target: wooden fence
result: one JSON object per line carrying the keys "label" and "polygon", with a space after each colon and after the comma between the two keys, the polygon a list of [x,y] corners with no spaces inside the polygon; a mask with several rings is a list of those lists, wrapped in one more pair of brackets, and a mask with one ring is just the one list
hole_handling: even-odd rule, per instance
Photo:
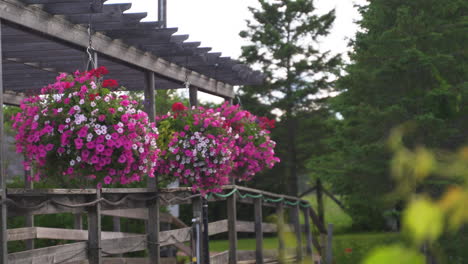
{"label": "wooden fence", "polygon": [[[2,207],[7,207],[8,216],[28,216],[63,213],[72,213],[76,215],[87,215],[89,230],[36,227],[32,226],[7,230],[7,241],[43,239],[55,239],[77,241],[72,243],[8,254],[8,264],[30,264],[89,263],[93,264],[110,263],[175,263],[168,259],[160,259],[160,247],[174,245],[190,256],[193,249],[185,244],[193,239],[193,227],[186,226],[181,221],[166,214],[159,215],[159,206],[179,204],[192,204],[194,218],[201,220],[194,223],[199,226],[200,230],[207,231],[209,236],[228,232],[230,250],[210,256],[201,248],[201,263],[208,263],[208,257],[211,264],[224,263],[273,263],[279,258],[299,260],[308,259],[312,264],[313,243],[318,252],[323,251],[318,241],[311,234],[311,221],[323,235],[326,231],[322,223],[318,222],[318,218],[308,202],[295,197],[276,194],[239,186],[232,185],[224,187],[224,194],[212,195],[206,198],[207,202],[222,201],[227,202],[227,219],[209,223],[204,229],[201,223],[203,199],[199,194],[194,194],[191,189],[186,187],[165,189],[145,188],[111,189],[7,189],[6,196],[2,201]],[[103,215],[147,220],[146,234],[136,234],[120,232],[101,232],[101,219]],[[286,208],[293,211],[295,216],[291,225],[282,224],[283,217],[278,217],[278,224],[263,223],[262,207],[275,207],[279,216],[283,215]],[[256,233],[256,252],[237,250],[237,232]],[[252,214],[256,217],[254,222],[237,221],[237,202],[255,205]],[[279,250],[272,252],[263,249],[263,234],[279,232]],[[298,246],[294,252],[287,252],[281,231],[292,226]],[[146,250],[149,258],[123,258],[120,254]],[[165,222],[172,221],[178,229],[159,232],[159,223],[162,219]],[[299,213],[304,215],[305,221],[303,227],[299,223]],[[117,227],[113,230],[121,230]]]}

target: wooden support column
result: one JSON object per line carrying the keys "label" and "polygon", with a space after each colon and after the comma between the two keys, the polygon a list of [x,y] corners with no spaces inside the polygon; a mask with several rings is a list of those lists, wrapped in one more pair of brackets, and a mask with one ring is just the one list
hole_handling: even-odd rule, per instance
{"label": "wooden support column", "polygon": [[[33,183],[31,179],[32,179],[33,173],[32,168],[28,171],[24,170],[24,181],[25,189],[33,189]],[[33,215],[29,213],[25,213],[25,227],[34,227],[34,217]],[[26,250],[30,250],[34,249],[34,239],[27,239],[29,240],[25,240],[25,242]]]}
{"label": "wooden support column", "polygon": [[[320,179],[317,179],[316,184],[316,188],[317,188],[316,192],[317,204],[317,211],[319,224],[323,226],[325,229],[324,203],[323,205],[323,187]],[[326,248],[326,234],[323,229],[320,233],[320,241],[322,248]]]}
{"label": "wooden support column", "polygon": [[[101,243],[101,205],[102,204],[98,203],[88,208],[88,256],[89,264],[102,264]],[[101,199],[101,190],[97,189],[95,199]]]}
{"label": "wooden support column", "polygon": [[197,251],[197,246],[195,245],[194,255],[196,256],[198,253],[200,258],[200,263],[205,263],[204,261],[203,250],[203,246],[202,223],[203,219],[202,208],[202,197],[199,197],[192,199],[192,201],[193,219],[195,220],[194,225],[195,227],[194,232],[196,232],[196,228],[198,227],[199,232],[198,237],[195,233],[196,238],[198,241],[199,245],[199,249]]}
{"label": "wooden support column", "polygon": [[256,198],[254,201],[254,211],[255,223],[256,245],[256,264],[264,264],[263,259],[264,261],[263,254],[263,228],[262,221],[263,223],[262,210],[262,198]]}
{"label": "wooden support column", "polygon": [[6,181],[4,147],[4,127],[3,98],[4,94],[3,87],[3,70],[2,47],[2,38],[1,25],[3,21],[0,20],[0,199],[1,197],[0,204],[0,263],[4,264],[8,264],[7,238],[7,204],[5,203],[6,197]]}
{"label": "wooden support column", "polygon": [[280,263],[283,263],[285,258],[285,246],[284,242],[285,234],[284,213],[284,205],[281,201],[278,205],[277,210],[277,225],[278,239],[279,259]]}
{"label": "wooden support column", "polygon": [[237,193],[232,193],[234,194],[227,198],[227,206],[228,222],[228,226],[229,248],[229,264],[237,264],[237,231],[236,224],[237,218],[236,199]]}
{"label": "wooden support column", "polygon": [[304,221],[305,231],[304,229],[306,241],[306,255],[310,257],[311,256],[313,255],[312,242],[312,235],[309,216],[309,212],[310,212],[309,208],[303,208],[302,211],[303,211]]}
{"label": "wooden support column", "polygon": [[291,210],[294,210],[293,216],[294,214],[294,225],[296,237],[297,244],[296,251],[296,258],[298,263],[300,263],[302,260],[303,256],[302,237],[302,231],[300,223],[300,204],[298,204]]}
{"label": "wooden support column", "polygon": [[158,21],[162,23],[161,27],[164,28],[168,27],[167,26],[167,1],[165,0],[158,0]]}
{"label": "wooden support column", "polygon": [[148,242],[147,245],[148,249],[148,253],[150,261],[149,263],[160,264],[160,239],[159,235],[160,223],[160,214],[159,210],[160,206],[160,201],[158,197],[158,199],[148,202],[149,209],[148,211],[147,238]]}
{"label": "wooden support column", "polygon": [[[147,238],[148,242],[147,244],[150,263],[159,264],[160,262],[160,239],[159,235],[160,227],[160,199],[158,198],[155,200],[148,202],[148,220],[146,225],[147,233]],[[146,74],[146,81],[144,93],[145,97],[144,101],[144,105],[145,111],[148,115],[150,122],[154,122],[156,114],[155,97],[155,76],[153,72],[149,71]],[[150,188],[157,188],[157,181],[155,177],[148,177],[147,186]]]}

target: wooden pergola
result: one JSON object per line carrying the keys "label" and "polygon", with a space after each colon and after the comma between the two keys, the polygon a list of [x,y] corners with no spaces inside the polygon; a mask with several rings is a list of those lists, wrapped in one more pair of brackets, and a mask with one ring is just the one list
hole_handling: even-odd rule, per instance
{"label": "wooden pergola", "polygon": [[[198,90],[230,100],[234,97],[233,86],[262,84],[263,74],[219,53],[210,52],[211,48],[200,47],[200,42],[187,42],[188,35],[176,35],[177,28],[166,28],[166,0],[159,0],[159,22],[140,22],[147,13],[124,13],[132,4],[104,4],[105,0],[0,0],[0,123],[3,123],[3,104],[17,105],[25,95],[38,94],[41,88],[51,82],[58,73],[84,69],[88,59],[87,49],[91,42],[93,60],[101,66],[106,66],[111,73],[107,77],[116,79],[131,91],[145,91],[145,108],[151,120],[155,119],[156,109],[154,98],[155,90],[183,88],[186,82],[190,82],[190,102],[196,106]],[[188,228],[159,232],[160,220],[159,206],[165,205],[189,203],[193,205],[194,217],[202,218],[202,199],[188,188],[158,190],[154,179],[149,179],[147,188],[131,189],[76,190],[72,189],[62,189],[34,190],[32,184],[25,181],[25,189],[7,189],[5,181],[4,144],[2,139],[0,149],[0,263],[70,263],[83,260],[93,264],[110,263],[160,263],[160,246],[187,240],[187,235],[192,231]],[[240,199],[244,202],[255,205],[255,223],[243,223],[236,220],[236,202],[240,198],[234,194],[231,198],[226,198],[228,205],[228,219],[221,223],[214,222],[204,227],[207,236],[228,231],[230,239],[230,251],[213,259],[213,263],[236,263],[242,255],[236,250],[237,231],[256,232],[258,247],[254,257],[258,263],[263,263],[262,236],[264,232],[276,232],[276,227],[262,222],[261,206],[275,206],[283,214],[283,202],[281,206],[258,199]],[[119,227],[119,217],[134,217],[138,215],[148,223],[146,235],[124,234],[117,227],[112,233],[101,232],[100,215],[116,216],[114,224]],[[309,204],[298,198],[279,195],[251,189],[242,189],[246,193],[280,198],[296,203],[285,206],[296,210],[297,216],[302,209],[306,219],[307,253],[312,254],[312,238],[308,224],[310,216],[322,233],[326,232],[323,223],[318,223],[313,208],[299,208],[299,204]],[[74,230],[40,228],[33,225],[33,215],[53,213],[68,212],[76,214]],[[114,255],[148,249],[149,262],[130,261],[126,262],[113,262],[110,258],[103,262],[103,256]],[[36,238],[59,238],[85,242],[80,242],[49,248],[33,250],[32,240]],[[7,231],[7,211],[9,216],[22,215],[26,216],[26,228]],[[29,250],[8,255],[6,241],[12,241],[25,238]],[[88,214],[88,231],[81,230],[81,213]],[[295,226],[298,241],[301,241],[302,230],[297,219]],[[297,252],[297,258],[302,258],[302,244]],[[237,186],[227,186],[226,191],[242,188]],[[204,261],[208,262],[211,258],[204,252]],[[209,201],[224,200],[213,196]],[[3,125],[0,129],[0,138],[4,134]],[[127,209],[142,209],[137,212]]]}

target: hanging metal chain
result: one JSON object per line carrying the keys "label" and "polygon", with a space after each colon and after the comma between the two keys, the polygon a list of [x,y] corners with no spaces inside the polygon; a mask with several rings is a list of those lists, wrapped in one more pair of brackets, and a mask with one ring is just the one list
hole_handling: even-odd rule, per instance
{"label": "hanging metal chain", "polygon": [[86,71],[96,68],[96,63],[94,57],[94,51],[95,51],[92,45],[92,18],[93,6],[93,2],[94,1],[90,0],[89,5],[89,15],[87,32],[88,34],[88,47],[86,48],[86,52],[88,56],[88,60],[86,64]]}

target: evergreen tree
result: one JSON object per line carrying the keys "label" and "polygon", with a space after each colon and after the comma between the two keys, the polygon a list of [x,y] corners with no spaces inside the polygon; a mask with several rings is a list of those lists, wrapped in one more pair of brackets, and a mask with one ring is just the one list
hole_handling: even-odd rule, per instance
{"label": "evergreen tree", "polygon": [[287,168],[287,181],[289,188],[288,192],[292,195],[297,195],[298,181],[298,169],[301,165],[298,161],[298,134],[305,132],[297,130],[298,122],[303,122],[297,118],[298,112],[311,111],[317,108],[314,95],[320,92],[328,92],[333,86],[333,75],[337,74],[341,60],[339,55],[333,56],[328,52],[319,51],[317,41],[322,37],[328,35],[335,17],[334,10],[322,15],[316,15],[312,0],[260,0],[260,9],[250,8],[254,18],[254,21],[247,21],[248,30],[240,32],[240,36],[249,40],[251,44],[243,47],[242,57],[247,63],[260,66],[267,78],[267,83],[259,87],[245,87],[241,90],[246,101],[266,104],[271,109],[278,109],[282,114],[281,118],[287,130],[280,143],[287,148],[284,154],[280,156],[283,163]]}
{"label": "evergreen tree", "polygon": [[347,75],[339,80],[338,85],[342,93],[334,99],[332,108],[342,116],[342,120],[331,120],[335,127],[335,133],[329,139],[330,148],[326,154],[312,159],[309,165],[318,174],[333,184],[334,191],[344,195],[356,223],[365,229],[381,227],[384,223],[382,211],[396,207],[396,201],[386,200],[384,194],[393,190],[394,185],[390,173],[390,162],[391,154],[386,147],[387,139],[392,128],[404,123],[412,123],[413,131],[406,135],[405,141],[409,146],[425,145],[432,148],[443,149],[452,149],[466,142],[468,124],[466,117],[468,110],[468,1],[452,0],[371,0],[366,7],[360,7],[362,18],[360,25],[362,29],[351,44],[354,50],[351,54],[352,64],[346,67]]}

